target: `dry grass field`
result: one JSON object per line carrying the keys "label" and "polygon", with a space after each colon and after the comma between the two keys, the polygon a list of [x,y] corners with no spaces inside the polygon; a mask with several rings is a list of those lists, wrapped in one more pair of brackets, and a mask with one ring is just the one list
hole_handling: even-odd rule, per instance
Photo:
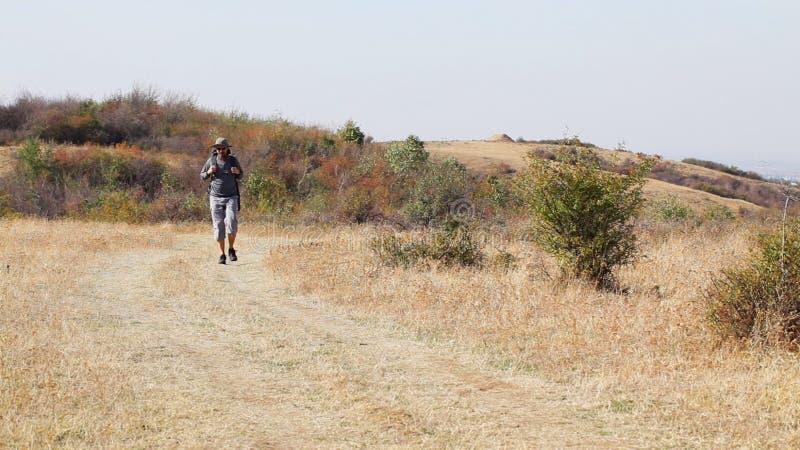
{"label": "dry grass field", "polygon": [[42,448],[233,448],[466,447],[641,446],[664,439],[660,430],[648,430],[626,419],[608,421],[586,408],[586,401],[562,385],[531,374],[517,374],[483,363],[483,358],[449,342],[433,343],[389,318],[378,318],[296,293],[263,257],[274,253],[308,248],[308,230],[252,229],[239,240],[240,261],[226,266],[217,265],[207,226],[146,226],[18,219],[1,222],[13,239],[2,243],[3,269],[0,278],[0,441],[3,447]]}
{"label": "dry grass field", "polygon": [[371,258],[365,242],[378,231],[375,227],[297,228],[245,225],[238,244],[240,261],[226,266],[217,265],[207,225],[132,225],[16,219],[0,222],[11,238],[3,241],[0,282],[0,441],[3,447],[44,448],[348,448],[352,447],[499,448],[795,447],[800,444],[798,398],[800,394],[800,362],[794,353],[736,348],[718,343],[704,327],[702,293],[713,273],[745,254],[751,230],[746,226],[647,232],[644,239],[645,258],[620,274],[629,295],[602,294],[577,282],[559,281],[552,261],[508,232],[484,235],[490,252],[501,247],[522,257],[514,270],[445,268],[397,269],[378,266]]}
{"label": "dry grass field", "polygon": [[389,317],[414,330],[428,344],[468,350],[489,370],[497,370],[509,377],[540,377],[563,388],[568,398],[577,400],[583,417],[603,422],[607,432],[633,439],[648,447],[751,448],[784,448],[800,446],[800,410],[796,400],[800,394],[800,360],[794,352],[742,348],[719,342],[706,327],[703,294],[713,274],[747,254],[753,230],[747,225],[653,231],[644,234],[644,258],[621,273],[622,284],[630,289],[628,296],[599,292],[576,281],[559,281],[553,260],[509,235],[484,235],[490,249],[503,249],[522,256],[520,267],[510,271],[437,267],[407,269],[380,267],[368,257],[367,241],[374,231],[361,228],[340,229],[309,241],[306,246],[290,246],[272,255],[268,264],[304,291],[367,316]]}

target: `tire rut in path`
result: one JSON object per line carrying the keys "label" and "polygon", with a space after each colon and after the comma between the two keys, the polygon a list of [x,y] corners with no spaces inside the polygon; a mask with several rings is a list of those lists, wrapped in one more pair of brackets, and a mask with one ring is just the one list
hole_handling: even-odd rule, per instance
{"label": "tire rut in path", "polygon": [[[353,319],[335,308],[303,296],[295,295],[265,268],[260,254],[241,251],[240,261],[223,266],[216,264],[211,240],[206,235],[180,235],[173,248],[165,250],[137,250],[100,255],[86,276],[86,296],[95,315],[115,322],[115,339],[125,339],[127,351],[120,355],[129,365],[134,390],[140,393],[148,407],[159,408],[172,419],[148,440],[158,444],[172,439],[180,444],[243,447],[317,447],[374,445],[387,446],[483,447],[642,446],[646,443],[628,440],[588,413],[560,386],[529,376],[504,376],[479,369],[466,354],[422,343],[401,328],[377,321]],[[255,247],[266,249],[270,242],[263,240]]]}

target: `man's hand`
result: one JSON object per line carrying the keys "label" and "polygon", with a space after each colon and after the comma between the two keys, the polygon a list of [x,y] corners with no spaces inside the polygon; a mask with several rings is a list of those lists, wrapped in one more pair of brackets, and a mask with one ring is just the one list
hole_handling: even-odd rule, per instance
{"label": "man's hand", "polygon": [[213,166],[210,166],[207,172],[208,175],[210,175],[216,172],[217,168],[217,166],[215,165],[211,165]]}
{"label": "man's hand", "polygon": [[236,175],[240,174],[241,172],[239,168],[234,166],[234,167],[231,168],[231,172]]}

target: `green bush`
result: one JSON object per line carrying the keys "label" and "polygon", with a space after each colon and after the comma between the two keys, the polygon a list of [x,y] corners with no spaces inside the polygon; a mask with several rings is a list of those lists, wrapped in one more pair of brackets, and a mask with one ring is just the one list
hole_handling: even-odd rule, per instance
{"label": "green bush", "polygon": [[656,219],[668,222],[674,222],[685,221],[694,217],[695,215],[694,211],[689,207],[687,203],[683,201],[674,195],[670,195],[665,198],[654,200],[651,205],[650,210],[652,214]]}
{"label": "green bush", "polygon": [[567,137],[560,139],[555,139],[533,140],[527,142],[532,142],[540,144],[544,144],[553,145],[574,147],[591,148],[596,148],[596,145],[588,142],[582,142],[577,135],[571,137]]}
{"label": "green bush", "polygon": [[122,191],[111,191],[109,192],[101,192],[100,195],[86,204],[85,217],[91,219],[100,221],[117,222],[138,223],[142,222],[145,218],[146,205],[138,201],[133,193]]}
{"label": "green bush", "polygon": [[436,261],[448,266],[452,265],[473,266],[480,265],[484,258],[484,254],[474,235],[474,231],[470,225],[452,220],[444,223],[441,227],[429,232],[421,238],[415,239],[407,235],[389,234],[381,234],[369,241],[369,247],[382,263],[391,266],[409,267],[422,262]]}
{"label": "green bush", "polygon": [[246,195],[259,211],[270,213],[282,213],[290,207],[290,194],[284,181],[279,177],[269,174],[265,171],[258,169],[254,169],[247,177],[243,185],[246,190]]}
{"label": "green bush", "polygon": [[405,141],[395,142],[388,145],[386,151],[385,156],[390,170],[395,174],[402,176],[408,176],[424,165],[428,160],[429,154],[424,148],[424,143],[417,137],[413,135],[409,135]]}
{"label": "green bush", "polygon": [[733,220],[737,215],[729,207],[722,205],[715,205],[710,207],[703,212],[702,219],[707,221],[718,222]]}
{"label": "green bush", "polygon": [[566,273],[594,281],[599,288],[616,288],[612,270],[632,261],[638,250],[632,222],[643,206],[642,187],[646,181],[645,177],[651,166],[650,161],[644,160],[624,175],[608,172],[601,169],[595,159],[583,149],[567,148],[557,152],[557,161],[531,159],[529,171],[517,179],[516,188],[532,220],[533,237],[543,249],[555,255]]}
{"label": "green bush", "polygon": [[54,164],[52,156],[52,148],[48,147],[42,149],[39,140],[29,137],[16,153],[16,155],[21,173],[30,181],[37,179],[40,175],[52,175],[54,171]]}
{"label": "green bush", "polygon": [[428,162],[418,175],[418,179],[411,190],[409,198],[405,206],[405,212],[411,221],[422,224],[426,224],[433,220],[445,217],[450,211],[452,203],[465,198],[470,189],[468,174],[466,167],[454,159],[449,159],[440,163]]}
{"label": "green bush", "polygon": [[516,202],[510,178],[493,174],[488,176],[480,193],[480,197],[485,200],[491,205],[499,209],[506,208]]}
{"label": "green bush", "polygon": [[352,120],[348,120],[337,132],[337,136],[338,134],[342,140],[346,142],[354,142],[360,145],[364,144],[365,135],[359,127]]}
{"label": "green bush", "polygon": [[706,295],[710,305],[708,318],[713,328],[720,336],[742,339],[762,344],[792,343],[796,345],[800,334],[800,221],[795,220],[786,225],[784,232],[780,230],[758,236],[757,245],[750,257],[739,266],[725,270],[714,279]]}

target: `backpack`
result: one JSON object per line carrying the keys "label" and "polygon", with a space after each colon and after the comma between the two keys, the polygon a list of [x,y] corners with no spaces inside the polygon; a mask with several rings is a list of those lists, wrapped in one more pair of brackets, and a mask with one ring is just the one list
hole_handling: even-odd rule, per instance
{"label": "backpack", "polygon": [[[211,165],[216,165],[217,155],[217,151],[215,147],[211,147],[210,155],[207,162]],[[236,191],[237,201],[237,211],[241,211],[241,197],[238,183],[238,179],[234,178]],[[210,197],[211,183],[209,182],[207,189],[207,197]],[[229,153],[228,157],[232,158],[236,161],[238,166],[238,161],[233,155]],[[210,182],[215,178],[215,174],[213,172],[209,178]]]}

